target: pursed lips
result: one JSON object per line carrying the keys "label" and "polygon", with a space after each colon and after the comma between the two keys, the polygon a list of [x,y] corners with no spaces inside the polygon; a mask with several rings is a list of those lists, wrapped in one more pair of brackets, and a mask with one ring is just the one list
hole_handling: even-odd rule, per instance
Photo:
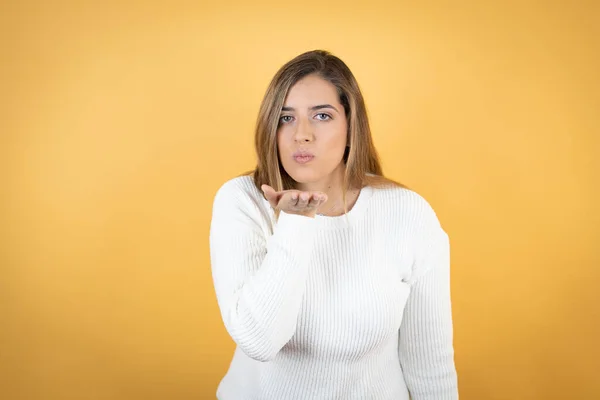
{"label": "pursed lips", "polygon": [[308,151],[302,150],[300,150],[293,153],[293,157],[295,158],[300,157],[314,157],[314,154]]}
{"label": "pursed lips", "polygon": [[310,162],[314,158],[314,154],[311,153],[307,151],[305,151],[299,150],[301,151],[296,151],[293,155],[294,160],[298,163],[302,164]]}

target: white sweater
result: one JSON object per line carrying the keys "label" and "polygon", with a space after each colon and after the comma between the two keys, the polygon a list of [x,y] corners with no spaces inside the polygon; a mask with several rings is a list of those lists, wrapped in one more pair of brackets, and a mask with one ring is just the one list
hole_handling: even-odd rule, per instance
{"label": "white sweater", "polygon": [[218,191],[214,200],[210,236],[211,268],[218,302],[225,328],[237,345],[230,368],[217,389],[218,400],[323,400],[336,399],[409,400],[409,393],[413,400],[458,400],[457,378],[454,359],[449,273],[449,240],[429,202],[415,192],[404,188],[363,188],[353,208],[344,216],[311,218],[282,212],[276,224],[270,205],[248,175],[229,180]]}

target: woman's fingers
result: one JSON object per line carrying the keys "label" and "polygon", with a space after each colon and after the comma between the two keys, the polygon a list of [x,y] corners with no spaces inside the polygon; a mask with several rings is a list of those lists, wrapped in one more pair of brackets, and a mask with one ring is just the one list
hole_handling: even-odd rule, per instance
{"label": "woman's fingers", "polygon": [[301,209],[306,207],[311,197],[309,193],[305,192],[301,192],[299,195],[298,204],[297,202],[297,207]]}
{"label": "woman's fingers", "polygon": [[260,187],[272,207],[283,211],[299,213],[310,212],[314,211],[327,200],[327,195],[321,192],[310,192],[294,190],[285,190],[277,193],[273,188],[265,184]]}
{"label": "woman's fingers", "polygon": [[[298,193],[291,193],[289,196],[288,207],[291,208],[296,208],[299,198]],[[282,199],[282,203],[284,201],[283,197]]]}
{"label": "woman's fingers", "polygon": [[312,194],[311,198],[308,204],[309,207],[314,208],[318,207],[322,202],[321,198],[323,197],[319,194],[317,193],[313,193],[315,194]]}

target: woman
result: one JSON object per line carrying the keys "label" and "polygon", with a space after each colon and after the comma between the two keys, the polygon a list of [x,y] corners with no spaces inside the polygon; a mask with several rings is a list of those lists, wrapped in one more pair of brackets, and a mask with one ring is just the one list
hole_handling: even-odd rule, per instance
{"label": "woman", "polygon": [[228,180],[215,194],[210,233],[211,264],[215,290],[224,325],[237,346],[229,369],[216,394],[219,400],[362,399],[393,400],[433,400],[458,399],[454,358],[449,273],[449,240],[429,202],[412,190],[383,177],[371,136],[365,105],[357,81],[343,61],[326,51],[311,51],[298,56],[279,69],[267,90],[259,112],[255,140],[258,164],[252,173]]}

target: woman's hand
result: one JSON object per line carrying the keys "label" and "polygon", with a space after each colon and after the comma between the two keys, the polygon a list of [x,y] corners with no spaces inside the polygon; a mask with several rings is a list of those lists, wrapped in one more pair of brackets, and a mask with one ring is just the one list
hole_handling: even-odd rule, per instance
{"label": "woman's hand", "polygon": [[271,187],[265,184],[264,183],[261,187],[266,198],[274,209],[278,209],[286,213],[306,216],[315,218],[318,207],[322,204],[327,201],[327,194],[320,192],[316,192],[293,190],[286,190],[277,192]]}

